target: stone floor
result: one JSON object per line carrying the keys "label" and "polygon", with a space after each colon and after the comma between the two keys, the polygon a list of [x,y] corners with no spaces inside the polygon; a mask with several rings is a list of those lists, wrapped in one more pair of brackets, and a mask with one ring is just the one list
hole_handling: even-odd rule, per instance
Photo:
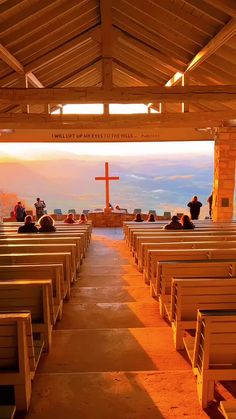
{"label": "stone floor", "polygon": [[94,229],[91,244],[83,264],[77,284],[73,287],[70,301],[64,304],[63,320],[57,324],[53,334],[51,353],[44,355],[33,383],[33,390],[30,410],[26,416],[17,415],[16,418],[39,419],[118,419],[205,418],[210,417],[215,419],[222,418],[215,403],[206,413],[201,410],[197,397],[196,382],[185,354],[176,352],[173,347],[171,327],[159,315],[157,302],[149,296],[149,288],[142,282],[142,276],[138,271],[122,237],[122,229]]}

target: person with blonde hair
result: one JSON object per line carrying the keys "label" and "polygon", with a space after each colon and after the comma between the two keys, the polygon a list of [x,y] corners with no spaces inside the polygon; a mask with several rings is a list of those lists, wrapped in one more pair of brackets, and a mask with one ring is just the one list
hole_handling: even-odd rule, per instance
{"label": "person with blonde hair", "polygon": [[55,232],[56,230],[56,228],[54,226],[54,222],[53,218],[49,215],[44,215],[38,220],[38,224],[40,225],[39,231],[40,233],[49,232]]}
{"label": "person with blonde hair", "polygon": [[78,224],[86,224],[87,222],[87,218],[85,214],[81,214],[79,220],[78,219]]}

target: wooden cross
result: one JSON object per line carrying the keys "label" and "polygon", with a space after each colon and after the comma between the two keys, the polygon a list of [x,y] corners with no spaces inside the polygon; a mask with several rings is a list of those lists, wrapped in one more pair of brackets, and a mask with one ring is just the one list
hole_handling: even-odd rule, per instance
{"label": "wooden cross", "polygon": [[106,198],[106,209],[110,208],[109,207],[110,200],[109,185],[109,181],[112,180],[119,180],[119,178],[118,176],[114,177],[109,177],[109,163],[107,162],[105,162],[105,177],[95,177],[95,180],[105,180],[105,184]]}

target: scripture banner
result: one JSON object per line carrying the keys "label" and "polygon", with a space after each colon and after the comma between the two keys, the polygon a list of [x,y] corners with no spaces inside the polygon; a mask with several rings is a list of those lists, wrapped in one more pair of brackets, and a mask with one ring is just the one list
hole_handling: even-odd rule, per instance
{"label": "scripture banner", "polygon": [[40,130],[36,129],[17,129],[9,130],[5,133],[1,131],[0,136],[0,142],[50,142],[54,143],[67,142],[79,142],[83,143],[98,142],[140,142],[175,141],[208,141],[213,139],[212,134],[205,132],[199,132],[192,128],[158,128],[156,129],[139,130],[137,129],[91,129],[87,130],[59,129],[44,129]]}

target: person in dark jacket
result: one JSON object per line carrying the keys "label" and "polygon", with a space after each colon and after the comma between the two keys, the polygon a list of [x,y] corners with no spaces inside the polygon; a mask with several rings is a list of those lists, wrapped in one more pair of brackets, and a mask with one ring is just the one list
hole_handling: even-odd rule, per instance
{"label": "person in dark jacket", "polygon": [[55,232],[56,230],[56,228],[54,226],[54,222],[53,218],[49,215],[43,215],[39,220],[38,222],[40,226],[39,231],[39,233]]}
{"label": "person in dark jacket", "polygon": [[27,215],[25,218],[25,224],[19,227],[18,229],[18,233],[38,233],[38,229],[33,221],[33,219],[31,215]]}
{"label": "person in dark jacket", "polygon": [[178,217],[175,215],[173,216],[172,217],[170,223],[165,225],[163,228],[163,229],[168,230],[178,230],[182,229],[182,225],[179,221]]}
{"label": "person in dark jacket", "polygon": [[202,205],[203,204],[199,201],[198,200],[197,196],[194,196],[191,201],[186,205],[189,207],[190,207],[190,211],[191,217],[192,220],[196,219],[196,221],[199,217],[200,212],[200,208]]}
{"label": "person in dark jacket", "polygon": [[17,222],[21,222],[24,221],[26,214],[25,208],[22,204],[20,200],[19,203],[18,201],[14,208],[14,215],[16,219]]}
{"label": "person in dark jacket", "polygon": [[184,229],[193,229],[195,228],[194,224],[190,221],[190,219],[188,215],[183,215],[181,218],[180,222],[181,222],[183,230]]}
{"label": "person in dark jacket", "polygon": [[211,215],[212,217],[212,210],[213,196],[213,191],[209,197],[208,197],[207,201],[209,205],[209,217],[212,218]]}

